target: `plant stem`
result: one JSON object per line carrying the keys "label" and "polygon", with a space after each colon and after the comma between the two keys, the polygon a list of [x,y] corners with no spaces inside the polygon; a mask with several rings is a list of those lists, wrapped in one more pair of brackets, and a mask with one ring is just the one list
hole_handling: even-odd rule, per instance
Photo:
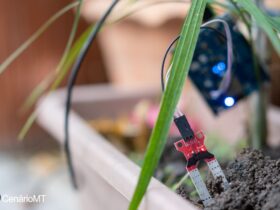
{"label": "plant stem", "polygon": [[258,58],[257,51],[254,45],[255,44],[252,33],[252,27],[256,27],[247,20],[243,12],[239,6],[234,0],[230,0],[230,1],[237,11],[247,28],[249,36],[248,40],[251,47],[254,71],[255,77],[257,81],[258,90],[256,94],[252,96],[250,105],[252,110],[249,114],[249,140],[250,146],[256,149],[260,149],[266,146],[267,126],[266,114],[265,93],[261,80],[261,70],[258,63]]}
{"label": "plant stem", "polygon": [[[257,35],[256,36],[255,41],[252,34],[253,32],[251,31],[250,36],[250,42],[252,49],[253,59],[255,72],[255,76],[257,80],[258,88],[258,92],[254,95],[252,99],[251,98],[252,114],[250,124],[250,142],[252,147],[256,149],[261,149],[267,146],[267,140],[266,142],[267,134],[267,130],[266,107],[266,93],[261,80],[261,70],[257,59],[262,57],[263,56],[258,56],[258,51],[255,45],[255,43],[257,47],[259,42],[261,41],[259,40],[263,34],[262,35],[260,29],[256,25],[252,24],[251,30],[254,30],[253,29],[253,27],[257,27],[256,30]],[[259,6],[260,1],[255,3]]]}

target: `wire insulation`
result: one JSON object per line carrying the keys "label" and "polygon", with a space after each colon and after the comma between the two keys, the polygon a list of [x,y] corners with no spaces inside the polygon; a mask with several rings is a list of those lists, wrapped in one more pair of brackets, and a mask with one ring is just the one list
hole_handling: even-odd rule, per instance
{"label": "wire insulation", "polygon": [[213,19],[215,20],[211,20],[203,24],[202,27],[205,26],[209,25],[213,23],[219,22],[223,24],[226,35],[227,45],[227,68],[226,73],[224,77],[218,90],[212,91],[210,93],[213,98],[217,98],[228,89],[230,84],[232,71],[233,55],[233,48],[231,32],[228,24],[225,20],[219,19]]}
{"label": "wire insulation", "polygon": [[74,188],[77,189],[78,187],[76,179],[76,176],[73,165],[71,153],[69,141],[69,115],[71,107],[72,95],[74,85],[80,69],[81,65],[84,60],[87,53],[92,43],[95,39],[97,35],[107,18],[109,16],[113,9],[119,1],[120,0],[114,0],[106,11],[101,18],[97,21],[90,34],[88,40],[84,43],[82,48],[73,66],[68,80],[65,106],[64,131],[65,135],[64,148],[66,153],[66,157],[70,175],[71,180]]}

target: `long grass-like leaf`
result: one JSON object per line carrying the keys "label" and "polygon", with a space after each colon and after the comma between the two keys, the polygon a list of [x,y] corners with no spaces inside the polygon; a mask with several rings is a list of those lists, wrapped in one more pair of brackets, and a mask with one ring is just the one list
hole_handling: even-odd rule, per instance
{"label": "long grass-like leaf", "polygon": [[50,73],[47,77],[42,80],[42,82],[37,85],[25,102],[23,106],[23,110],[25,110],[29,108],[34,105],[34,104],[43,93],[51,86],[49,93],[54,90],[58,88],[58,87],[62,82],[68,72],[68,71],[70,67],[73,63],[79,52],[84,42],[87,38],[90,30],[93,26],[91,26],[84,32],[74,44],[73,46],[67,54],[67,56],[61,67],[55,72],[50,72]]}
{"label": "long grass-like leaf", "polygon": [[280,32],[280,19],[273,17],[267,15],[267,18],[273,28],[278,32]]}
{"label": "long grass-like leaf", "polygon": [[69,69],[74,62],[80,51],[81,50],[84,43],[88,38],[90,34],[90,32],[94,26],[94,25],[89,26],[86,30],[79,38],[74,44],[69,53],[63,65],[59,71],[59,73],[51,86],[51,91],[55,90],[61,83],[67,74],[69,70]]}
{"label": "long grass-like leaf", "polygon": [[26,135],[32,126],[35,121],[35,120],[37,116],[37,112],[35,111],[33,111],[31,115],[30,115],[22,128],[17,137],[19,140],[23,140]]}
{"label": "long grass-like leaf", "polygon": [[273,20],[276,21],[277,24],[280,24],[280,17],[272,17]]}
{"label": "long grass-like leaf", "polygon": [[59,71],[64,64],[67,58],[69,52],[71,48],[77,31],[78,25],[80,18],[81,9],[83,1],[84,0],[78,0],[79,4],[79,5],[76,12],[72,28],[70,34],[69,38],[64,51],[63,54],[62,58],[59,63],[56,69],[57,73]]}
{"label": "long grass-like leaf", "polygon": [[[160,1],[155,1],[147,2],[144,4],[140,6],[130,7],[125,11],[119,14],[118,14],[114,17],[112,17],[112,21],[109,22],[109,24],[113,24],[118,22],[130,16],[135,14],[136,13],[145,9],[148,7],[155,6],[160,4],[173,3],[184,3],[182,4],[190,3],[190,0],[164,0],[166,1],[158,0]],[[136,0],[135,4],[137,2]]]}
{"label": "long grass-like leaf", "polygon": [[[83,0],[78,0],[79,4],[79,5],[76,12],[73,24],[66,46],[61,59],[54,73],[52,72],[49,74],[47,76],[32,92],[23,105],[22,110],[23,111],[25,111],[33,105],[37,100],[47,89],[53,80],[54,76],[59,73],[61,68],[65,66],[66,62],[70,55],[72,45],[76,34],[79,21],[80,17],[80,12]],[[35,121],[37,116],[37,112],[33,111],[23,126],[19,133],[18,138],[19,140],[23,140]]]}
{"label": "long grass-like leaf", "polygon": [[267,35],[271,41],[275,49],[278,53],[280,56],[280,41],[275,30],[274,29],[274,25],[271,24],[271,21],[269,21],[267,16],[250,0],[235,0],[251,15],[252,15],[255,20],[257,25],[264,30],[264,31]]}
{"label": "long grass-like leaf", "polygon": [[53,80],[55,74],[53,73],[55,72],[51,72],[47,74],[43,79],[32,91],[24,102],[20,110],[21,113],[23,113],[27,111],[32,107],[39,98],[47,89]]}
{"label": "long grass-like leaf", "polygon": [[192,59],[199,33],[199,29],[201,24],[207,0],[196,0],[191,2],[191,7],[182,29],[181,36],[177,45],[173,60],[170,77],[161,101],[160,111],[154,128],[151,135],[140,175],[132,200],[129,207],[129,210],[136,210],[138,207],[147,189],[149,183],[156,167],[165,145],[169,129],[172,121],[173,115],[179,99]]}
{"label": "long grass-like leaf", "polygon": [[[51,84],[51,90],[47,93],[49,93],[57,88],[61,83],[68,71],[70,67],[73,63],[79,52],[84,42],[87,38],[89,34],[91,27],[89,27],[75,43],[69,52],[67,57],[56,78],[54,82],[53,81],[53,72],[40,83],[35,89],[32,96],[31,96],[28,106],[33,105],[36,101],[47,89]],[[18,140],[23,140],[35,121],[37,116],[37,112],[33,111],[23,126],[18,136]]]}
{"label": "long grass-like leaf", "polygon": [[231,5],[224,2],[223,4],[221,1],[213,0],[208,0],[207,3],[212,5],[216,5],[220,7],[228,10],[229,11],[235,12],[235,8],[231,6]]}
{"label": "long grass-like leaf", "polygon": [[53,24],[56,20],[62,16],[67,12],[75,7],[80,3],[77,2],[73,2],[62,9],[55,14],[44,24],[31,36],[19,47],[0,65],[0,74],[4,72],[11,63],[22,53],[35,41]]}
{"label": "long grass-like leaf", "polygon": [[24,103],[21,110],[24,112],[25,111],[30,108],[31,108],[41,95],[45,92],[52,82],[56,75],[57,74],[59,74],[60,70],[68,63],[66,62],[69,57],[70,52],[72,48],[72,46],[77,30],[78,25],[80,18],[80,12],[83,1],[84,0],[78,0],[79,4],[76,12],[72,28],[65,48],[61,58],[58,65],[57,66],[55,72],[50,72],[34,89],[31,93],[27,98]]}

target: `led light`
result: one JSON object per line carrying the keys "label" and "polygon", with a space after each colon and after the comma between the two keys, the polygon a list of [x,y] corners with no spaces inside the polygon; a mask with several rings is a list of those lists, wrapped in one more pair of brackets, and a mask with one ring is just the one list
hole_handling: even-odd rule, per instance
{"label": "led light", "polygon": [[226,70],[226,66],[224,62],[219,62],[217,65],[218,70],[221,71],[225,71]]}
{"label": "led light", "polygon": [[224,104],[228,107],[232,107],[235,103],[235,99],[232,97],[226,97],[224,100]]}
{"label": "led light", "polygon": [[216,65],[214,67],[213,65],[212,72],[215,74],[219,74],[219,71]]}
{"label": "led light", "polygon": [[216,74],[220,76],[224,76],[223,75],[226,70],[226,64],[224,62],[220,62],[218,63],[214,66],[212,67],[212,71],[215,75]]}

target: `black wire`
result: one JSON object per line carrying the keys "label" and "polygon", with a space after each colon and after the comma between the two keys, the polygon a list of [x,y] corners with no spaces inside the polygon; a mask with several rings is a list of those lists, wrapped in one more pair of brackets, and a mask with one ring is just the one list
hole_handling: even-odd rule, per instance
{"label": "black wire", "polygon": [[176,37],[171,43],[168,47],[164,55],[161,67],[161,87],[163,92],[165,88],[164,81],[164,76],[165,62],[168,55],[170,51],[173,46],[178,40],[180,37],[180,35]]}
{"label": "black wire", "polygon": [[91,45],[91,44],[96,37],[102,26],[109,15],[113,9],[119,1],[120,0],[114,0],[110,6],[100,19],[97,21],[95,26],[92,30],[89,36],[89,37],[83,45],[83,46],[77,59],[72,68],[69,78],[67,86],[66,102],[65,107],[66,105],[65,111],[64,134],[65,132],[64,150],[65,148],[67,162],[71,180],[74,188],[77,189],[78,187],[75,172],[73,166],[72,159],[69,142],[69,114],[71,107],[72,95],[73,87],[75,83],[82,63]]}
{"label": "black wire", "polygon": [[[166,51],[163,58],[161,68],[161,86],[163,93],[165,88],[164,79],[164,75],[165,63],[168,55],[170,51],[173,46],[178,40],[180,37],[180,35],[178,36],[171,42]],[[205,26],[204,26],[199,29],[203,30],[201,29],[207,30],[211,30],[217,33],[222,40],[225,41],[226,41],[226,36],[222,33],[216,29],[211,27]]]}

